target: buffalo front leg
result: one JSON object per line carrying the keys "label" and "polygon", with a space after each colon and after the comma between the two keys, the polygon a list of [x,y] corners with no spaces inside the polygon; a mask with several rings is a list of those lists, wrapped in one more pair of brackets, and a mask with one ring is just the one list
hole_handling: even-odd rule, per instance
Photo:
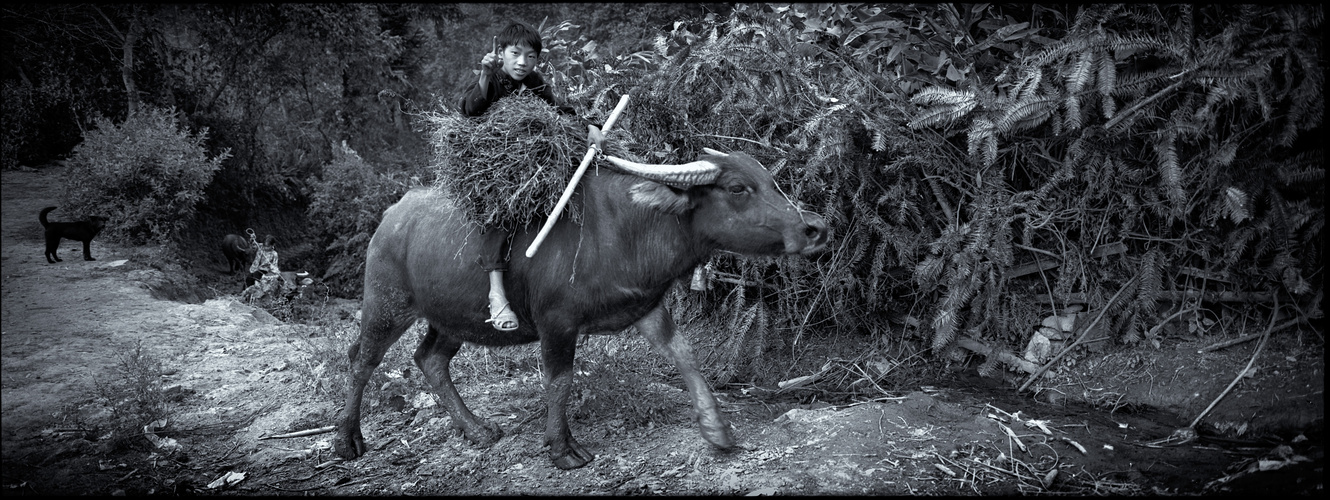
{"label": "buffalo front leg", "polygon": [[573,382],[576,333],[572,333],[566,339],[552,334],[541,341],[544,369],[547,411],[547,416],[545,436],[552,462],[559,468],[566,470],[581,467],[593,460],[594,456],[583,448],[571,435],[566,416],[567,403]]}
{"label": "buffalo front leg", "polygon": [[414,354],[414,359],[426,379],[441,398],[455,425],[459,427],[468,440],[480,446],[486,447],[494,444],[503,436],[502,431],[497,425],[485,422],[474,415],[461,399],[452,380],[449,367],[451,361],[461,348],[462,342],[440,333],[436,326],[431,323],[424,339]]}
{"label": "buffalo front leg", "polygon": [[680,372],[692,400],[697,421],[704,439],[718,448],[727,449],[734,446],[734,440],[728,423],[719,412],[718,404],[706,381],[698,369],[691,351],[691,347],[685,338],[675,333],[676,327],[668,311],[662,305],[658,305],[636,323],[636,328],[652,345],[657,351],[674,363]]}
{"label": "buffalo front leg", "polygon": [[364,442],[360,424],[360,412],[364,389],[374,371],[382,361],[387,350],[403,333],[410,326],[410,322],[399,325],[376,321],[373,314],[366,314],[359,339],[348,350],[351,373],[345,405],[336,432],[334,447],[337,454],[345,459],[354,459],[369,451]]}

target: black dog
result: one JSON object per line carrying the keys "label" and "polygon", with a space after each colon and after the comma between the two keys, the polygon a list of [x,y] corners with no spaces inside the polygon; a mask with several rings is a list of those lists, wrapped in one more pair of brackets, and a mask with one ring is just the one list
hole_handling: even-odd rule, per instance
{"label": "black dog", "polygon": [[88,220],[73,222],[48,222],[47,214],[58,207],[53,206],[42,209],[39,214],[39,220],[45,229],[45,256],[49,264],[62,261],[56,254],[61,238],[82,241],[84,260],[91,261],[97,260],[90,255],[90,242],[104,227],[109,218],[98,216],[91,216]]}

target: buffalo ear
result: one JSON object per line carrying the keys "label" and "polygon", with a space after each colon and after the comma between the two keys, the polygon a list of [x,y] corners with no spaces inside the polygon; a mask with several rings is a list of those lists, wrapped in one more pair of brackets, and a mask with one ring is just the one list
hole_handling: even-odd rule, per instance
{"label": "buffalo ear", "polygon": [[642,181],[632,186],[629,191],[631,199],[634,203],[672,215],[680,215],[693,208],[693,204],[686,192],[652,181]]}

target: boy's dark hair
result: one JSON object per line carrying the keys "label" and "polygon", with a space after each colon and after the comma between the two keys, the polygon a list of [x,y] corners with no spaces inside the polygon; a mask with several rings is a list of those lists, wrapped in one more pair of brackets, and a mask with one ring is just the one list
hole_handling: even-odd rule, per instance
{"label": "boy's dark hair", "polygon": [[539,34],[528,26],[518,22],[514,22],[505,28],[497,35],[496,42],[499,49],[502,50],[511,45],[516,45],[524,43],[530,46],[536,53],[539,56],[542,50],[542,42]]}

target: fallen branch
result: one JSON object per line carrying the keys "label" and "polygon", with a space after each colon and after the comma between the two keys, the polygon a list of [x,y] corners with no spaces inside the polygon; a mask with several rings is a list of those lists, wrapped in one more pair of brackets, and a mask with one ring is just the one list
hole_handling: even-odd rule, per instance
{"label": "fallen branch", "polygon": [[336,426],[328,426],[324,427],[293,432],[285,434],[263,437],[259,440],[279,439],[283,439],[308,436],[321,434],[331,432],[335,430]]}
{"label": "fallen branch", "polygon": [[[1229,347],[1262,337],[1266,332],[1261,333],[1251,334],[1234,339],[1222,342],[1200,349],[1199,353],[1209,352]],[[1297,318],[1272,328],[1268,333],[1275,333],[1296,325],[1303,322],[1303,318]]]}
{"label": "fallen branch", "polygon": [[[1047,262],[1039,261],[1025,264],[1010,269],[1005,272],[1005,278],[1010,279],[1026,275],[1053,269],[1061,266],[1061,261],[1051,261]],[[1099,258],[1118,254],[1125,253],[1127,249],[1125,243],[1121,242],[1115,242],[1115,243],[1104,245],[1094,249],[1091,253],[1091,258]],[[1024,249],[1046,254],[1051,256],[1055,259],[1061,259],[1061,257],[1050,252],[1031,247],[1017,245]]]}
{"label": "fallen branch", "polygon": [[1015,267],[1005,273],[1006,278],[1011,279],[1039,272],[1050,270],[1061,266],[1061,262],[1053,261],[1040,261]]}
{"label": "fallen branch", "polygon": [[967,336],[960,336],[957,342],[958,346],[979,354],[983,355],[988,358],[995,358],[999,361],[1028,373],[1033,373],[1039,369],[1038,365],[1022,358],[1006,350],[994,348],[977,340]]}
{"label": "fallen branch", "polygon": [[[1158,301],[1165,302],[1181,302],[1187,300],[1198,300],[1213,302],[1267,303],[1273,301],[1273,294],[1266,292],[1208,292],[1204,293],[1192,290],[1167,290],[1158,292]],[[1033,299],[1038,302],[1046,302],[1054,298],[1065,303],[1088,303],[1088,294],[1078,292],[1057,295],[1043,294],[1035,295]]]}
{"label": "fallen branch", "polygon": [[1147,332],[1146,338],[1153,338],[1158,332],[1161,329],[1169,322],[1174,319],[1182,316],[1186,314],[1195,312],[1199,310],[1199,308],[1189,308],[1180,310],[1162,321]]}
{"label": "fallen branch", "polygon": [[1215,400],[1191,422],[1187,429],[1194,429],[1201,419],[1222,400],[1243,377],[1247,376],[1250,369],[1261,352],[1273,329],[1278,315],[1278,300],[1276,297],[1275,302],[1275,306],[1272,311],[1270,324],[1262,335],[1261,341],[1252,356],[1247,365]]}

